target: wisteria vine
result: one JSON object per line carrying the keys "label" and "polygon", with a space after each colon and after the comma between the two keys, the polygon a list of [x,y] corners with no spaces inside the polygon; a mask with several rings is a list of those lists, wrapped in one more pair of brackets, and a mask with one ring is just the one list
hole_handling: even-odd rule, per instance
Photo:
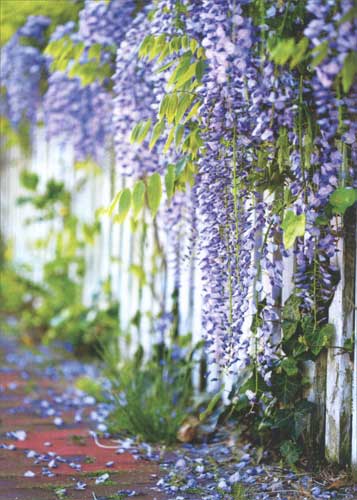
{"label": "wisteria vine", "polygon": [[[352,1],[310,0],[304,6],[297,0],[277,5],[273,2],[247,0],[159,1],[142,6],[139,2],[115,0],[86,1],[77,23],[58,26],[44,37],[51,20],[38,16],[29,18],[2,49],[4,88],[2,110],[16,128],[24,118],[35,124],[38,120],[37,110],[42,108],[48,136],[72,143],[77,161],[93,158],[100,165],[112,145],[115,151],[117,169],[129,184],[141,181],[144,190],[153,174],[159,173],[166,186],[167,206],[159,209],[160,227],[170,231],[168,253],[179,254],[183,227],[196,241],[202,278],[202,325],[212,363],[231,372],[252,366],[269,386],[273,366],[285,355],[281,347],[281,316],[284,261],[295,255],[294,294],[299,300],[299,309],[311,317],[314,332],[328,321],[328,310],[338,279],[338,270],[334,264],[341,217],[356,199],[356,80],[356,22]],[[56,47],[68,52],[66,64],[56,61]],[[181,262],[173,258],[178,288]],[[133,129],[140,120],[145,124],[133,136]],[[40,86],[46,74],[45,92]],[[162,318],[171,314],[164,310]]]}

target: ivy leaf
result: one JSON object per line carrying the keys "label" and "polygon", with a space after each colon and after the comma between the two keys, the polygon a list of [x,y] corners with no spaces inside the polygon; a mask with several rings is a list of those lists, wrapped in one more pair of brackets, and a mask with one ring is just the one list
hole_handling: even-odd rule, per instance
{"label": "ivy leaf", "polygon": [[314,403],[310,402],[306,400],[300,400],[295,406],[293,411],[294,421],[294,438],[297,439],[306,431],[308,423],[308,418],[313,411],[315,407]]}
{"label": "ivy leaf", "polygon": [[311,350],[314,355],[318,355],[321,351],[323,349],[328,346],[334,334],[335,330],[334,325],[330,324],[325,324],[323,327],[318,329],[316,333],[315,337],[313,340],[315,344],[311,345]]}
{"label": "ivy leaf", "polygon": [[274,389],[274,393],[283,404],[288,404],[295,401],[301,389],[301,383],[299,378],[295,376],[290,376],[283,372],[281,373],[273,373],[272,378],[272,386]]}
{"label": "ivy leaf", "polygon": [[339,214],[344,215],[347,209],[353,205],[357,200],[357,189],[347,188],[337,188],[331,195],[329,201],[333,208],[333,212]]}
{"label": "ivy leaf", "polygon": [[280,451],[285,461],[291,466],[293,466],[299,460],[300,456],[300,452],[297,446],[294,442],[290,440],[285,440],[280,447]]}
{"label": "ivy leaf", "polygon": [[115,215],[114,220],[116,222],[120,223],[124,222],[125,219],[129,211],[131,204],[131,192],[129,188],[125,188],[121,193],[119,201],[119,213]]}
{"label": "ivy leaf", "polygon": [[162,189],[161,178],[159,173],[155,173],[149,177],[147,190],[149,207],[152,213],[152,216],[155,217],[159,208],[162,194]]}
{"label": "ivy leaf", "polygon": [[305,342],[308,348],[315,357],[326,347],[327,347],[334,333],[334,326],[331,324],[326,324],[321,327],[317,327],[313,321],[311,317],[307,316],[302,319],[301,324],[304,335]]}
{"label": "ivy leaf", "polygon": [[300,236],[304,236],[305,232],[306,220],[305,214],[297,215],[292,211],[290,210],[285,213],[284,219],[282,224],[282,228],[284,232],[283,237],[284,245],[286,249],[291,248],[294,244],[296,238]]}
{"label": "ivy leaf", "polygon": [[175,177],[176,179],[175,172],[175,165],[171,164],[168,167],[167,172],[165,176],[165,182],[166,192],[168,200],[172,200],[171,199],[173,195],[174,191]]}
{"label": "ivy leaf", "polygon": [[300,318],[300,307],[301,299],[295,295],[291,295],[287,300],[284,305],[282,311],[282,322],[283,338],[285,341],[290,339],[296,331]]}
{"label": "ivy leaf", "polygon": [[288,376],[292,376],[297,375],[299,370],[298,369],[297,363],[294,358],[290,357],[286,358],[285,358],[281,361],[281,365],[280,365],[285,372]]}
{"label": "ivy leaf", "polygon": [[144,205],[144,203],[145,185],[143,181],[140,180],[135,183],[133,190],[132,195],[133,215],[135,220],[142,209]]}

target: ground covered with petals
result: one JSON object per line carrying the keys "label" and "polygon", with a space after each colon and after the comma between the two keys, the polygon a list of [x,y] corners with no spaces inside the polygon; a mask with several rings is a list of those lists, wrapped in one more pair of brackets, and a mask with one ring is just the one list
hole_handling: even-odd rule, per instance
{"label": "ground covered with petals", "polygon": [[111,436],[107,433],[106,419],[111,407],[78,390],[75,385],[76,378],[84,375],[94,377],[99,374],[96,365],[76,361],[60,350],[28,352],[7,341],[1,341],[0,395],[0,499],[5,500],[50,500],[54,499],[89,500],[116,500],[133,497],[151,500],[220,499],[308,499],[313,498],[354,500],[357,490],[344,476],[313,477],[304,472],[291,471],[272,463],[268,452],[262,452],[243,442],[238,432],[227,428],[197,444],[186,444],[174,449],[157,448],[124,436]]}

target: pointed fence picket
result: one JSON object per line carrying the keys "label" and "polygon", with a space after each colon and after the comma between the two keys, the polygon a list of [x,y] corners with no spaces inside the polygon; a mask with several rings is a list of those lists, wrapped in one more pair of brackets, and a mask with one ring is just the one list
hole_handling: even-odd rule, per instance
{"label": "pointed fence picket", "polygon": [[[316,405],[316,412],[310,424],[310,432],[314,437],[314,447],[320,441],[325,441],[325,454],[330,461],[343,464],[350,462],[357,478],[357,320],[356,297],[357,293],[356,210],[350,209],[346,215],[344,236],[339,240],[339,251],[336,262],[341,272],[341,280],[330,308],[329,318],[335,327],[335,337],[327,355],[321,355],[315,363],[310,363],[305,367],[311,383],[305,396]],[[162,309],[169,312],[172,308],[175,279],[172,255],[167,259],[166,266],[160,269],[151,283],[150,273],[155,245],[155,235],[151,224],[147,224],[145,232],[141,223],[133,234],[129,222],[120,225],[102,217],[100,233],[93,244],[86,247],[85,261],[87,265],[83,299],[87,305],[91,305],[103,282],[110,276],[113,296],[120,304],[121,339],[130,332],[136,343],[129,348],[124,340],[121,345],[122,349],[132,351],[140,341],[149,353],[155,340],[152,335],[153,317]],[[12,241],[15,262],[33,265],[33,278],[41,281],[43,264],[54,255],[54,244],[45,249],[34,246],[33,241],[45,236],[48,232],[61,229],[57,224],[49,221],[39,221],[34,225],[26,224],[26,219],[36,214],[28,205],[20,206],[16,204],[17,197],[25,194],[19,183],[19,172],[26,167],[40,174],[42,187],[50,177],[62,180],[73,195],[73,209],[76,215],[87,222],[93,221],[95,212],[99,207],[108,205],[116,192],[125,186],[125,180],[116,173],[112,158],[108,158],[101,176],[71,170],[72,158],[70,149],[47,143],[41,131],[36,137],[31,161],[25,161],[16,149],[3,153],[0,167],[1,219],[1,232],[6,241]],[[190,331],[195,342],[201,339],[202,282],[198,262],[193,260],[183,267],[180,278],[178,305],[181,315],[179,326],[180,336]],[[282,257],[283,281],[281,300],[277,298],[277,308],[284,304],[293,290],[294,256]],[[202,370],[197,369],[194,374],[195,387],[203,387]],[[163,242],[171,236],[164,229],[159,227],[156,235]],[[272,292],[272,284],[264,277],[265,288],[268,293]],[[82,189],[77,191],[76,187],[83,177],[87,179]],[[132,272],[132,265],[142,270],[141,276]],[[346,342],[352,347],[354,338],[353,354],[346,349]],[[142,313],[140,321],[133,321],[138,311]],[[208,382],[208,390],[215,390],[216,385]],[[149,223],[149,213],[143,215]]]}

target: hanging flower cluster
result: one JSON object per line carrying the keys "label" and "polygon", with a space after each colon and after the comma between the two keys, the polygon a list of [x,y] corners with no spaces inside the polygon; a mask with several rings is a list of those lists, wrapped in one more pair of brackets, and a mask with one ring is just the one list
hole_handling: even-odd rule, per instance
{"label": "hanging flower cluster", "polygon": [[[46,59],[42,53],[40,47],[44,40],[44,32],[48,27],[50,23],[50,19],[43,16],[29,16],[24,26],[18,30],[1,50],[1,83],[7,93],[2,98],[3,102],[2,106],[4,109],[2,113],[8,117],[12,125],[17,128],[22,120],[28,120],[32,125],[37,121],[37,113],[40,103],[40,82],[42,73],[46,65]],[[22,41],[24,37],[31,40],[31,44]]]}
{"label": "hanging flower cluster", "polygon": [[[73,50],[73,58],[64,69],[53,69],[50,56],[46,60],[38,48],[21,44],[21,37],[35,37],[39,43],[48,21],[42,18],[31,18],[3,49],[7,60],[14,59],[17,71],[5,73],[7,112],[15,125],[25,116],[34,123],[39,99],[40,67],[49,67],[48,89],[43,100],[46,126],[50,137],[60,136],[74,145],[76,159],[94,158],[100,163],[108,140],[113,140],[118,168],[121,174],[134,181],[146,180],[155,172],[165,179],[169,208],[160,208],[158,215],[160,230],[171,232],[166,249],[175,268],[176,286],[180,285],[180,255],[191,252],[183,244],[182,232],[189,231],[189,239],[198,239],[199,265],[202,272],[203,328],[212,361],[219,367],[233,371],[252,364],[268,383],[279,350],[281,330],[281,294],[285,257],[295,255],[294,293],[300,298],[300,309],[313,318],[314,329],[324,323],[338,278],[333,263],[339,234],[332,222],[335,213],[344,214],[334,200],[335,191],[357,186],[356,168],[351,167],[357,156],[355,113],[357,88],[354,82],[357,40],[352,1],[309,0],[303,8],[298,0],[284,3],[262,2],[260,6],[250,0],[155,1],[141,8],[133,1],[112,0],[86,1],[80,14],[78,33],[74,22],[58,27],[51,36],[51,42],[64,40]],[[137,122],[145,122],[141,140],[135,143],[132,131]],[[26,73],[26,89],[18,85]],[[148,50],[142,50],[149,34]],[[86,82],[86,70],[94,72]]]}

